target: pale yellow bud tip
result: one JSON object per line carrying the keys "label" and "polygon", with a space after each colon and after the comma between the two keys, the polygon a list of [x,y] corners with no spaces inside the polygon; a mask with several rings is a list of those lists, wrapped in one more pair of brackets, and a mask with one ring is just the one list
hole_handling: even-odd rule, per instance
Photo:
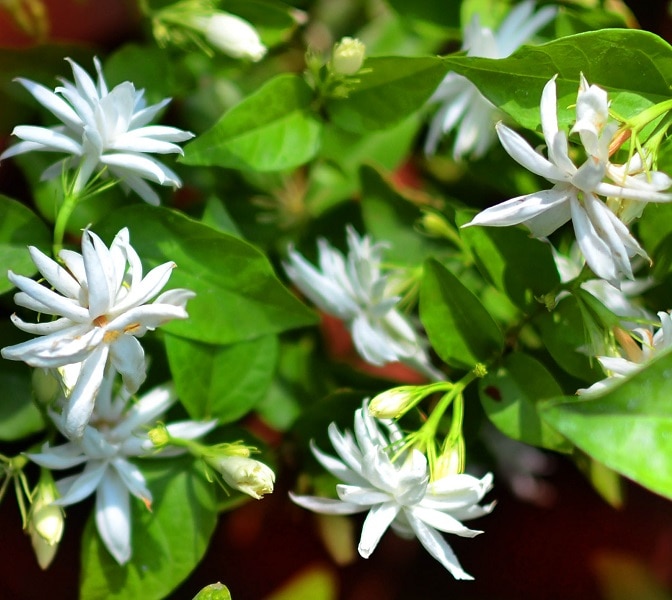
{"label": "pale yellow bud tip", "polygon": [[332,57],[331,65],[334,73],[347,76],[353,75],[359,71],[364,61],[366,48],[364,44],[356,38],[344,37],[335,45]]}

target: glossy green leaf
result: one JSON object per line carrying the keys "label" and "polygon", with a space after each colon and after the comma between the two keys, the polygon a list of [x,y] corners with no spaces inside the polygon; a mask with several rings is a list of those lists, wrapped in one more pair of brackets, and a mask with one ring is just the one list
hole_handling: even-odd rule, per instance
{"label": "glossy green leaf", "polygon": [[232,598],[230,592],[226,586],[220,583],[215,583],[207,586],[200,590],[198,594],[192,600],[231,600]]}
{"label": "glossy green leaf", "polygon": [[437,23],[447,27],[460,28],[460,2],[451,2],[443,3],[432,0],[415,0],[412,2],[405,0],[387,0],[390,5],[401,17],[406,18],[419,19],[433,23]]}
{"label": "glossy green leaf", "polygon": [[139,464],[154,498],[151,513],[137,498],[131,497],[132,541],[132,558],[126,565],[120,566],[105,548],[96,530],[93,515],[89,518],[83,535],[81,557],[82,562],[80,596],[84,600],[160,600],[167,597],[194,568],[203,556],[216,524],[215,487],[194,471],[193,460],[187,458],[145,459]]}
{"label": "glossy green leaf", "polygon": [[333,570],[328,569],[323,566],[309,567],[293,577],[284,585],[280,589],[273,592],[266,600],[335,600],[338,596],[338,583],[337,578]]}
{"label": "glossy green leaf", "polygon": [[[33,396],[32,377],[33,369],[22,362],[0,360],[0,387],[3,391],[3,396],[0,402],[0,441],[12,441],[20,439],[43,429],[44,423],[42,416],[34,403]],[[25,339],[19,335],[12,325],[8,322],[0,324],[0,335],[4,346],[19,342]]]}
{"label": "glossy green leaf", "polygon": [[389,127],[408,117],[423,106],[446,74],[448,67],[440,58],[430,57],[376,57],[365,60],[363,71],[357,75],[358,82],[354,84],[347,98],[341,99],[330,99],[327,103],[327,111],[332,121],[345,130],[362,133]]}
{"label": "glossy green leaf", "polygon": [[546,347],[557,364],[568,373],[584,381],[595,381],[602,376],[602,371],[597,361],[593,360],[583,351],[588,341],[584,324],[582,311],[575,296],[570,296],[562,299],[552,311],[542,311],[535,316],[534,323],[539,327]]}
{"label": "glossy green leaf", "polygon": [[531,356],[521,353],[514,353],[506,356],[501,366],[488,373],[479,383],[479,394],[483,408],[491,421],[506,435],[519,441],[532,445],[563,452],[570,452],[573,446],[540,418],[537,408],[539,402],[562,394],[562,389],[545,367]]}
{"label": "glossy green leaf", "polygon": [[225,113],[213,127],[185,146],[185,154],[181,161],[191,165],[217,166],[244,170],[273,171],[291,169],[307,162],[316,155],[320,144],[321,123],[312,115],[311,106],[313,91],[300,76],[292,75],[279,75],[268,82],[258,90]]}
{"label": "glossy green leaf", "polygon": [[559,118],[566,123],[572,117],[581,72],[591,84],[598,84],[610,92],[611,110],[626,117],[636,113],[653,102],[659,102],[669,98],[669,90],[672,85],[672,47],[653,33],[637,30],[608,29],[577,34],[536,46],[524,46],[506,59],[489,59],[461,56],[449,56],[444,59],[448,67],[470,79],[488,99],[511,115],[523,126],[530,129],[538,129],[540,125],[539,104],[543,87],[553,76],[557,75]]}
{"label": "glossy green leaf", "polygon": [[461,283],[457,277],[435,260],[429,258],[424,264],[424,272],[420,289],[420,318],[427,332],[431,345],[442,360],[451,366],[470,369],[478,363],[487,363],[501,352],[503,345],[503,336],[498,326],[477,297]]}
{"label": "glossy green leaf", "polygon": [[548,401],[540,407],[542,417],[583,451],[617,472],[666,497],[672,498],[672,396],[670,392],[672,379],[672,354],[668,353],[657,358],[640,371],[609,391],[597,397],[563,397]]}
{"label": "glossy green leaf", "polygon": [[51,236],[47,227],[33,212],[24,205],[5,196],[0,194],[0,264],[4,267],[0,272],[0,294],[9,291],[14,287],[7,277],[7,270],[10,269],[14,272],[22,275],[31,276],[37,272],[27,248],[30,245],[35,246],[48,253],[51,242]]}
{"label": "glossy green leaf", "polygon": [[446,247],[445,242],[434,239],[420,233],[414,226],[422,216],[421,210],[409,200],[396,192],[377,170],[365,166],[361,171],[360,176],[362,183],[362,215],[367,231],[375,240],[386,242],[389,246],[385,254],[386,260],[394,264],[410,264],[414,266],[422,262],[426,257],[439,255]]}
{"label": "glossy green leaf", "polygon": [[[475,226],[460,229],[460,234],[472,253],[479,269],[490,283],[507,294],[512,301],[520,308],[529,309],[538,305],[539,299],[555,289],[561,283],[550,245],[530,237],[529,233],[521,228],[511,227],[485,227]],[[475,214],[471,211],[460,211],[456,217],[457,226],[461,226],[470,221]]]}
{"label": "glossy green leaf", "polygon": [[265,395],[271,383],[277,361],[278,345],[276,336],[266,336],[228,346],[213,346],[174,336],[167,335],[165,339],[168,358],[178,396],[192,419],[208,419],[217,418],[221,423],[232,422],[248,413]]}
{"label": "glossy green leaf", "polygon": [[183,287],[195,291],[196,297],[188,301],[189,320],[168,322],[162,329],[188,339],[214,344],[231,344],[315,323],[316,315],[305,306],[277,279],[267,258],[253,246],[237,238],[215,230],[172,210],[144,205],[135,205],[112,213],[101,229],[109,242],[122,227],[129,226],[131,243],[148,268],[173,260],[177,265],[171,276],[169,288]]}

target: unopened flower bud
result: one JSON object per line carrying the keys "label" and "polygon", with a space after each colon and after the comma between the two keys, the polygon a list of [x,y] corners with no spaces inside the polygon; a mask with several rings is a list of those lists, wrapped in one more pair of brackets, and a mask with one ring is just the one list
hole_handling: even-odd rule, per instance
{"label": "unopened flower bud", "polygon": [[386,391],[374,397],[369,404],[369,413],[376,418],[397,418],[404,414],[410,407],[414,405],[418,395],[418,388],[415,386],[401,386]]}
{"label": "unopened flower bud", "polygon": [[156,448],[161,448],[165,446],[170,443],[171,437],[166,427],[162,424],[158,424],[148,432],[148,438]]}
{"label": "unopened flower bud", "polygon": [[344,37],[335,45],[332,56],[331,64],[333,72],[340,75],[351,76],[359,71],[364,61],[366,48],[364,44],[356,38]]}
{"label": "unopened flower bud", "polygon": [[202,16],[194,17],[189,24],[202,33],[210,44],[217,49],[234,58],[242,58],[257,62],[265,56],[267,49],[261,41],[256,29],[247,21],[234,15],[222,12],[216,12],[206,17]]}
{"label": "unopened flower bud", "polygon": [[55,485],[50,475],[45,471],[40,479],[31,508],[27,529],[31,537],[31,542],[39,564],[42,569],[46,569],[52,561],[55,555],[64,530],[64,513],[61,507],[52,505],[57,496]]}
{"label": "unopened flower bud", "polygon": [[206,458],[207,463],[218,471],[227,485],[251,496],[256,499],[260,499],[264,495],[273,492],[275,473],[265,464],[252,458],[239,456],[220,456],[215,458]]}

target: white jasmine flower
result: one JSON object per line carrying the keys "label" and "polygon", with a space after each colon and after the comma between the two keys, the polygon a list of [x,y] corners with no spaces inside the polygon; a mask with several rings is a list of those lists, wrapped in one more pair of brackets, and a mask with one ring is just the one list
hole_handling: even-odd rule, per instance
{"label": "white jasmine flower", "polygon": [[68,58],[74,74],[74,83],[63,79],[62,86],[52,91],[35,82],[21,78],[17,79],[33,96],[42,105],[61,121],[62,125],[51,127],[17,126],[12,133],[22,140],[0,155],[0,160],[32,151],[42,151],[64,153],[71,156],[52,165],[43,173],[43,179],[51,179],[60,176],[64,168],[76,168],[77,172],[73,189],[75,193],[82,191],[94,172],[105,169],[150,204],[159,204],[159,197],[146,180],[166,186],[180,187],[181,181],[173,171],[146,153],[184,153],[174,142],[184,142],[193,137],[192,133],[172,127],[149,124],[168,103],[170,98],[151,106],[146,106],[142,90],[136,90],[132,82],[124,82],[108,90],[99,60],[93,58],[98,77],[96,82],[76,63]]}
{"label": "white jasmine flower", "polygon": [[[81,438],[53,447],[45,444],[40,453],[28,454],[31,460],[48,469],[68,469],[81,465],[85,466],[80,473],[66,477],[56,482],[60,497],[51,504],[61,507],[77,503],[95,492],[95,520],[98,531],[106,547],[119,564],[125,564],[131,557],[130,494],[140,499],[150,509],[152,496],[141,470],[128,459],[135,457],[171,456],[181,451],[177,449],[157,451],[147,434],[148,430],[177,399],[171,385],[159,385],[128,407],[128,390],[123,389],[114,397],[112,393],[114,371],[103,382],[94,413]],[[204,435],[214,427],[216,422],[201,423],[190,421],[184,421],[167,425],[168,432],[175,437],[191,439]],[[68,436],[64,416],[51,413],[52,418],[61,432]]]}
{"label": "white jasmine flower", "polygon": [[126,227],[118,233],[109,249],[95,233],[85,230],[82,239],[82,254],[63,249],[59,254],[65,268],[34,247],[29,248],[33,261],[51,289],[29,278],[9,272],[8,279],[21,290],[13,297],[17,305],[48,315],[58,316],[57,320],[28,323],[13,314],[12,321],[20,329],[41,337],[1,349],[5,359],[24,361],[34,367],[54,368],[70,366],[64,370],[66,387],[70,388],[64,413],[65,421],[64,427],[70,437],[80,437],[89,418],[109,360],[123,378],[124,384],[131,393],[136,392],[146,376],[144,352],[137,338],[172,319],[187,319],[186,303],[195,293],[184,289],[173,289],[161,294],[149,303],[167,283],[175,263],[168,262],[153,268],[144,278],[140,258],[130,244]]}
{"label": "white jasmine flower", "polygon": [[[467,156],[478,158],[484,155],[495,141],[494,126],[503,114],[479,92],[478,88],[465,77],[452,72],[447,75],[429,100],[429,104],[442,103],[430,124],[425,146],[425,153],[433,154],[441,137],[452,130],[457,130],[453,149],[454,160],[460,160]],[[467,56],[489,58],[504,58],[510,55],[554,18],[556,11],[555,7],[547,6],[534,13],[534,1],[526,0],[512,9],[496,32],[480,25],[479,15],[475,14],[464,32],[462,50],[467,51]]]}
{"label": "white jasmine flower", "polygon": [[612,171],[607,159],[613,128],[604,124],[607,111],[606,98],[596,86],[589,86],[583,77],[576,106],[577,122],[572,131],[578,131],[588,157],[580,167],[576,167],[569,156],[567,133],[558,129],[555,77],[544,86],[541,102],[541,121],[548,154],[548,159],[536,151],[518,134],[501,123],[497,124],[497,133],[506,151],[521,165],[554,184],[551,189],[514,198],[481,212],[468,225],[505,226],[519,224],[525,224],[535,237],[544,238],[571,219],[579,246],[588,265],[596,275],[617,285],[623,277],[634,278],[629,258],[636,254],[649,258],[626,227],[597,195],[603,195],[638,201],[672,201],[672,195],[660,193],[658,185],[663,179],[655,176],[647,186],[639,178],[634,185],[627,177],[618,184],[602,182]]}
{"label": "white jasmine flower", "polygon": [[265,56],[267,49],[260,39],[258,32],[249,22],[237,16],[220,11],[207,15],[192,16],[187,24],[201,32],[212,46],[224,53],[234,58],[240,58],[258,62]]}
{"label": "white jasmine flower", "polygon": [[288,256],[289,262],[284,265],[288,275],[299,289],[324,312],[342,320],[350,330],[354,344],[361,356],[369,363],[377,365],[400,361],[419,369],[430,377],[442,379],[441,374],[432,367],[424,349],[425,343],[415,330],[408,319],[395,308],[401,298],[390,292],[389,276],[381,271],[381,263],[384,244],[373,244],[368,236],[360,237],[352,227],[348,225],[347,236],[349,251],[346,258],[323,239],[318,239],[319,261],[319,270],[305,260],[301,254],[290,248]]}
{"label": "white jasmine flower", "polygon": [[261,499],[263,495],[273,493],[275,474],[271,468],[259,461],[246,456],[231,456],[206,457],[206,462],[220,473],[225,483],[231,487],[249,495],[256,499]]}
{"label": "white jasmine flower", "polygon": [[395,458],[394,444],[402,439],[401,430],[391,421],[383,421],[387,434],[369,413],[365,402],[363,408],[355,412],[355,436],[348,431],[341,433],[333,422],[329,427],[329,436],[339,458],[325,454],[313,444],[311,449],[318,461],[334,476],[344,482],[336,487],[339,500],[290,494],[293,501],[303,507],[319,513],[344,515],[368,511],[363,527],[358,549],[362,557],[369,558],[388,526],[403,537],[417,537],[426,550],[457,579],[473,579],[462,568],[455,554],[438,531],[450,533],[465,537],[473,537],[481,532],[467,528],[460,522],[488,514],[494,505],[482,506],[478,504],[493,485],[490,473],[481,479],[464,474],[451,474],[430,483],[426,456],[418,450],[413,450]]}
{"label": "white jasmine flower", "polygon": [[622,379],[639,371],[655,356],[672,345],[672,316],[667,312],[661,311],[657,313],[661,323],[656,331],[646,328],[637,328],[632,333],[642,341],[640,346],[634,339],[626,334],[618,336],[622,351],[620,356],[600,356],[596,358],[607,374],[606,378],[585,389],[579,389],[576,393],[585,396],[598,394],[611,388]]}

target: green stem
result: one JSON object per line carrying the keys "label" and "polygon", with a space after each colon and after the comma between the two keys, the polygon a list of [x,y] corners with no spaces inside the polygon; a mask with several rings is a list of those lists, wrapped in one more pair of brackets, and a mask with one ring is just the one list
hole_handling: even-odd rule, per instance
{"label": "green stem", "polygon": [[77,205],[80,195],[75,193],[65,195],[64,201],[57,215],[54,227],[53,250],[54,257],[57,257],[63,247],[63,241],[67,224]]}

